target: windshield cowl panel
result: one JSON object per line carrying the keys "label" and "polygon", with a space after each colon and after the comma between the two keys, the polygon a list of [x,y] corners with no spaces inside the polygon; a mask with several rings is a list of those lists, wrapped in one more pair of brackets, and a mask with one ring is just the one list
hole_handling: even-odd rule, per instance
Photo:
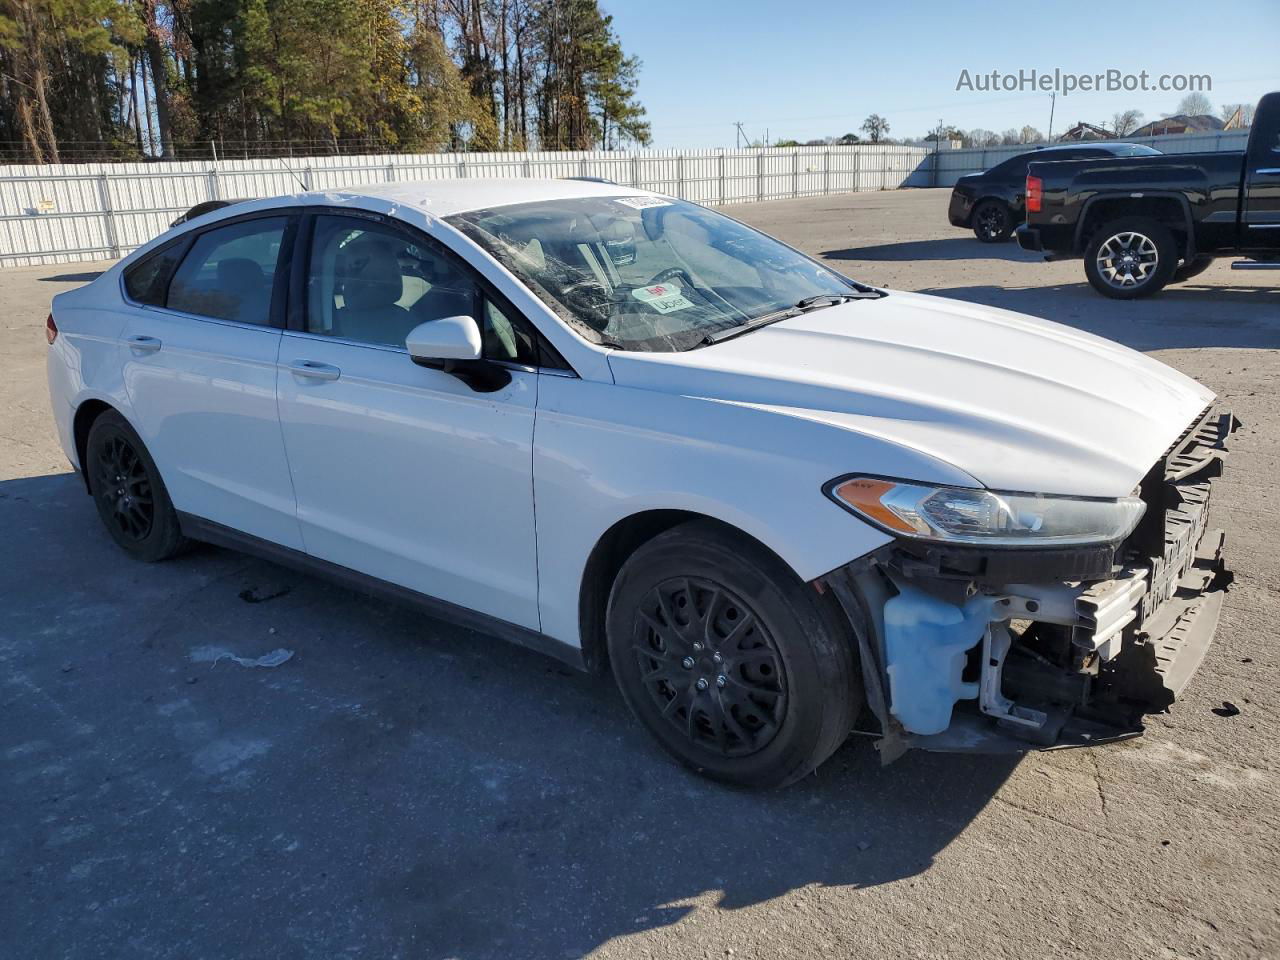
{"label": "windshield cowl panel", "polygon": [[680,352],[717,342],[717,334],[737,336],[797,309],[819,309],[847,298],[878,295],[783,244],[732,219],[692,203],[655,196],[592,197],[541,201],[456,214],[446,219],[518,277],[576,333],[590,342],[626,351]]}

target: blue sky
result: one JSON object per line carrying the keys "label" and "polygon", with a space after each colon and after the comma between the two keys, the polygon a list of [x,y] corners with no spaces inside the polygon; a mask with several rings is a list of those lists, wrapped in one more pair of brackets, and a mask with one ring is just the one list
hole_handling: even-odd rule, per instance
{"label": "blue sky", "polygon": [[[643,59],[639,93],[653,126],[654,147],[733,146],[735,120],[753,137],[808,139],[854,131],[873,110],[889,118],[892,136],[920,136],[942,119],[961,128],[1049,127],[1050,96],[1046,93],[956,92],[961,69],[977,72],[1060,69],[1081,74],[1106,71],[1212,75],[1212,104],[1256,100],[1263,92],[1280,89],[1280,0],[1169,2],[1159,0],[1098,4],[1076,2],[854,2],[850,0],[602,0],[627,51]],[[1182,95],[1174,92],[1076,93],[1058,97],[1053,128],[1059,132],[1079,120],[1098,123],[1127,108],[1140,109],[1150,121],[1173,111]]]}

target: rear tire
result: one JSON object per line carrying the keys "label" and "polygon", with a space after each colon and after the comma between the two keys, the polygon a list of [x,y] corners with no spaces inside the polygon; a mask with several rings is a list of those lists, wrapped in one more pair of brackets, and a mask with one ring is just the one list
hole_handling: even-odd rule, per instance
{"label": "rear tire", "polygon": [[1085,276],[1096,291],[1110,298],[1128,300],[1149,296],[1159,291],[1172,279],[1178,260],[1177,242],[1170,229],[1158,221],[1142,217],[1124,217],[1105,223],[1092,235],[1084,251]]}
{"label": "rear tire", "polygon": [[1171,283],[1180,283],[1199,275],[1209,268],[1215,260],[1210,256],[1201,256],[1185,262],[1174,272]]}
{"label": "rear tire", "polygon": [[669,753],[699,773],[719,781],[752,788],[782,787],[812,772],[846,740],[863,700],[851,629],[830,595],[821,596],[760,545],[716,522],[699,520],[676,526],[641,547],[626,561],[611,589],[606,618],[607,641],[613,672],[627,705]]}
{"label": "rear tire", "polygon": [[1010,238],[1016,225],[1011,211],[1007,204],[998,200],[989,199],[980,202],[974,209],[971,216],[971,221],[975,235],[980,242],[987,243],[1005,242]]}
{"label": "rear tire", "polygon": [[119,413],[108,409],[91,424],[85,448],[85,472],[99,515],[113,540],[129,555],[143,562],[154,562],[170,558],[183,550],[187,543],[180,530],[177,516],[155,464],[138,435]]}

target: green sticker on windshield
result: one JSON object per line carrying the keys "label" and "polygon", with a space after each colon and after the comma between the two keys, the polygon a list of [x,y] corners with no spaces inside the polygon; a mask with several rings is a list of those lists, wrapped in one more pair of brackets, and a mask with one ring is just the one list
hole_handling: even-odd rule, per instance
{"label": "green sticker on windshield", "polygon": [[643,287],[632,289],[631,294],[634,298],[656,310],[660,313],[665,314],[692,307],[693,303],[683,296],[679,285],[669,282]]}

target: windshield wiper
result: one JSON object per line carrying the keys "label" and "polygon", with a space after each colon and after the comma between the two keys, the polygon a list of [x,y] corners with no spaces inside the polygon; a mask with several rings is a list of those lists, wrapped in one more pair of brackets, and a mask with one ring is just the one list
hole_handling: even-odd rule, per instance
{"label": "windshield wiper", "polygon": [[847,301],[863,299],[877,299],[884,295],[880,291],[860,289],[856,292],[844,294],[819,294],[804,298],[790,307],[754,318],[738,325],[715,331],[704,336],[698,344],[705,346],[719,343],[773,323],[800,316],[807,312],[829,306],[833,306]]}
{"label": "windshield wiper", "polygon": [[863,299],[877,299],[884,295],[879,291],[870,289],[864,290],[860,289],[856,292],[843,294],[820,294],[804,298],[795,305],[799,309],[809,310],[834,305],[848,301]]}
{"label": "windshield wiper", "polygon": [[794,306],[780,311],[766,314],[737,325],[721,329],[705,335],[700,341],[700,345],[711,345],[725,341],[759,328],[782,320],[800,316],[806,311],[802,308]]}

